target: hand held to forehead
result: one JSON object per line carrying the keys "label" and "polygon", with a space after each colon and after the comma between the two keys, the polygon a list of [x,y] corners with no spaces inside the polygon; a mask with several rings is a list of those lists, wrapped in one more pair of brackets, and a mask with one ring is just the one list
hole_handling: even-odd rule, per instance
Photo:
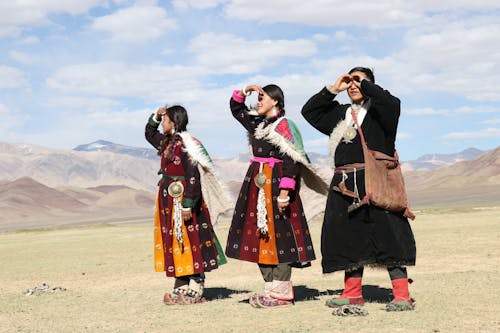
{"label": "hand held to forehead", "polygon": [[263,93],[263,91],[261,87],[256,85],[248,85],[250,86],[246,86],[245,91],[248,92],[256,91],[257,92],[260,94],[261,93]]}
{"label": "hand held to forehead", "polygon": [[337,94],[347,89],[352,85],[352,81],[351,76],[350,74],[342,74],[337,80],[330,88],[330,89],[333,93]]}

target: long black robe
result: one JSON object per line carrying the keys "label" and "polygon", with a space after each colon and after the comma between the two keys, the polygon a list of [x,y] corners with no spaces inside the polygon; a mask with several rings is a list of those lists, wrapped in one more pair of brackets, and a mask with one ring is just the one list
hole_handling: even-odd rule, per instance
{"label": "long black robe", "polygon": [[[332,179],[326,206],[321,238],[322,266],[324,273],[354,269],[367,264],[379,264],[387,266],[406,266],[415,264],[416,252],[415,240],[408,220],[401,214],[390,212],[374,206],[364,206],[348,215],[347,209],[354,199],[331,189],[341,182],[342,174],[335,174]],[[365,97],[370,98],[371,104],[361,126],[368,145],[371,149],[381,151],[393,157],[398,122],[400,113],[400,100],[369,80],[363,80],[360,85]],[[325,135],[330,135],[338,123],[345,118],[346,111],[351,105],[341,104],[335,100],[336,95],[324,88],[317,94],[311,97],[302,110],[302,114],[309,123]],[[358,134],[350,143],[340,142],[335,149],[335,166],[340,166],[353,163],[364,163],[363,153],[360,139]],[[356,172],[356,180],[360,197],[364,197],[364,170]],[[354,174],[349,172],[346,182],[347,187],[352,190],[354,186]]]}

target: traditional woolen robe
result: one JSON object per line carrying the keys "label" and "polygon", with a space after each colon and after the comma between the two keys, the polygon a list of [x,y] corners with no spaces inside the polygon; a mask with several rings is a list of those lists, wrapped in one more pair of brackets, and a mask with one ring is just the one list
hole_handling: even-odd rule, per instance
{"label": "traditional woolen robe", "polygon": [[[354,199],[333,190],[342,180],[342,173],[335,173],[332,179],[326,206],[321,238],[322,264],[324,273],[342,270],[354,269],[367,264],[379,264],[389,266],[415,265],[416,250],[414,237],[408,220],[401,214],[390,212],[374,206],[364,206],[348,214],[347,209]],[[332,164],[337,167],[355,163],[364,163],[363,152],[359,134],[350,142],[345,142],[335,129],[342,124],[351,105],[341,104],[335,100],[336,95],[324,88],[317,94],[311,97],[302,110],[302,114],[310,124],[325,135],[331,135],[330,146],[330,154],[333,158]],[[361,125],[366,141],[370,149],[377,150],[393,156],[398,122],[400,113],[400,100],[381,87],[367,80],[362,80],[361,85],[362,92],[369,100],[369,107]],[[348,173],[345,183],[350,190],[354,189],[354,177],[361,198],[365,197],[364,178],[364,170],[358,170],[355,178],[353,172]]]}
{"label": "traditional woolen robe", "polygon": [[[216,219],[219,214],[230,208],[231,201],[215,177],[212,162],[206,151],[199,141],[186,132],[180,132],[173,140],[173,151],[170,157],[164,152],[161,157],[161,172],[163,176],[159,183],[154,224],[154,249],[155,271],[165,271],[167,276],[172,277],[186,276],[211,271],[226,262],[222,249],[218,241],[213,228],[211,216]],[[180,215],[181,206],[176,204],[168,189],[173,182],[181,182],[184,188],[180,201],[183,207],[188,207],[192,209],[192,218],[187,221],[182,220],[180,228],[182,232],[182,242],[178,241],[175,223],[176,214]],[[159,123],[153,120],[154,113],[145,128],[145,137],[155,148],[159,149],[161,141],[164,137],[157,129]]]}
{"label": "traditional woolen robe", "polygon": [[[226,256],[233,258],[263,264],[275,265],[281,263],[302,263],[311,261],[315,259],[315,254],[299,191],[302,176],[306,185],[310,184],[319,192],[325,194],[327,190],[327,185],[313,170],[303,149],[300,134],[294,124],[287,118],[266,119],[249,114],[245,104],[231,99],[230,103],[232,114],[244,127],[248,131],[253,154],[255,158],[273,158],[282,161],[273,164],[263,163],[261,171],[259,162],[254,160],[250,164],[242,185],[236,205],[228,237],[226,249]],[[258,229],[258,214],[257,203],[259,190],[253,179],[260,172],[266,174],[267,181],[264,190],[265,196],[268,233],[264,236]],[[276,199],[280,191],[280,183],[282,178],[294,179],[296,185],[294,189],[289,192],[290,199],[289,206],[284,214],[279,213]]]}

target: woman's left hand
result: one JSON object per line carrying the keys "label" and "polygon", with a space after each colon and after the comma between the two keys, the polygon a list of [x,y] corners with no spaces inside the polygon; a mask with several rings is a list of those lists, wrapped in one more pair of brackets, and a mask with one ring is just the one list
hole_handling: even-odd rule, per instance
{"label": "woman's left hand", "polygon": [[289,206],[289,200],[288,191],[282,189],[278,197],[277,204],[279,212],[282,213],[285,209],[285,208]]}
{"label": "woman's left hand", "polygon": [[187,210],[184,210],[183,208],[182,213],[183,220],[187,221],[191,220],[192,216],[192,211],[191,209]]}

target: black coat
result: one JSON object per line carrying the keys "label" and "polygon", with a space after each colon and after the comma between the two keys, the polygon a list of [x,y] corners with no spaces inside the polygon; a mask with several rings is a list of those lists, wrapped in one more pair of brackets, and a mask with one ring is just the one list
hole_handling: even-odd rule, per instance
{"label": "black coat", "polygon": [[[408,220],[401,214],[393,213],[374,206],[364,206],[349,214],[347,208],[355,200],[332,189],[342,181],[342,175],[337,173],[332,180],[326,206],[321,237],[322,265],[324,273],[356,268],[369,264],[378,264],[388,266],[406,266],[415,264],[416,254],[415,240]],[[398,121],[400,113],[400,101],[385,90],[367,80],[362,80],[361,87],[364,95],[370,98],[371,104],[361,126],[368,145],[371,149],[381,151],[393,157]],[[337,96],[325,88],[309,99],[302,109],[302,114],[309,123],[325,135],[330,135],[337,124],[345,118],[345,114],[350,105],[342,105],[333,99]],[[335,166],[364,162],[361,141],[358,134],[350,143],[339,142],[335,152]],[[345,182],[348,188],[353,190],[355,177],[360,197],[364,197],[364,170],[360,170],[355,174],[351,172]]]}

